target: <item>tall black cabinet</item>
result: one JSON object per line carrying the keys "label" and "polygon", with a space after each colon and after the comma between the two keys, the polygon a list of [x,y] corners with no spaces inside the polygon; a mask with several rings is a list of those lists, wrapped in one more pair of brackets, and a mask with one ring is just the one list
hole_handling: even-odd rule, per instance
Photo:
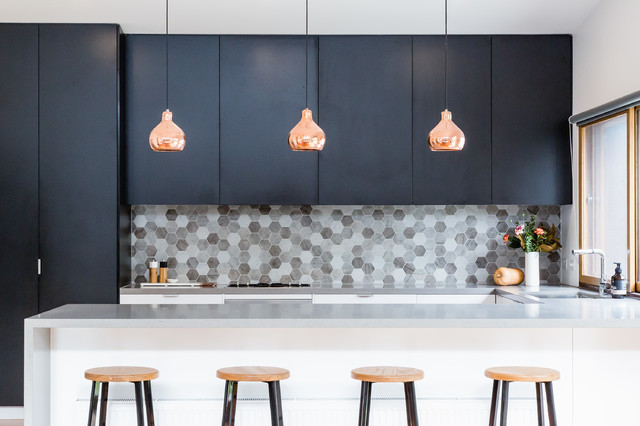
{"label": "tall black cabinet", "polygon": [[0,133],[3,139],[0,157],[0,193],[2,197],[0,204],[0,217],[2,241],[0,245],[0,269],[4,272],[0,283],[0,364],[2,368],[2,385],[0,389],[0,405],[17,406],[22,405],[23,371],[23,319],[37,313],[38,307],[38,285],[37,270],[38,248],[38,31],[38,25],[6,24],[0,26],[0,113]]}
{"label": "tall black cabinet", "polygon": [[[0,323],[2,339],[0,354],[4,377],[0,392],[0,406],[20,406],[23,398],[23,319],[38,312],[68,303],[116,303],[119,280],[126,281],[128,254],[119,255],[119,232],[128,227],[127,211],[120,206],[119,189],[120,113],[119,102],[120,30],[118,25],[22,25],[2,24],[0,28],[0,118],[0,133],[4,136],[0,167],[0,190],[3,195],[0,211],[2,245],[0,249],[0,263],[5,276],[0,282]],[[38,258],[42,267],[39,275]]]}
{"label": "tall black cabinet", "polygon": [[39,289],[39,308],[43,311],[68,303],[117,303],[118,277],[119,139],[119,38],[118,27],[111,25],[40,25],[39,59],[40,63],[40,141],[40,254],[42,261],[42,272]]}

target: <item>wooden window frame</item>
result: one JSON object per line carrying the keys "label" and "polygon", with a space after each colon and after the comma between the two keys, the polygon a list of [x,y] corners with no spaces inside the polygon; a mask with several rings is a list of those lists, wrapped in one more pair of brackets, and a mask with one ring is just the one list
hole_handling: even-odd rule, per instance
{"label": "wooden window frame", "polygon": [[[638,161],[636,145],[638,127],[636,121],[640,106],[634,106],[578,127],[579,144],[578,151],[578,165],[579,195],[578,202],[579,214],[579,248],[593,248],[584,246],[585,232],[585,191],[586,176],[585,159],[586,153],[585,141],[586,127],[614,118],[625,115],[627,123],[627,224],[628,276],[630,291],[634,292],[640,288],[637,272],[640,267],[640,259],[636,258],[638,239],[638,231],[640,219],[637,215],[637,203],[640,198],[636,192],[636,187],[639,187],[637,167]],[[579,262],[579,284],[598,285],[600,278],[584,274],[584,262]]]}

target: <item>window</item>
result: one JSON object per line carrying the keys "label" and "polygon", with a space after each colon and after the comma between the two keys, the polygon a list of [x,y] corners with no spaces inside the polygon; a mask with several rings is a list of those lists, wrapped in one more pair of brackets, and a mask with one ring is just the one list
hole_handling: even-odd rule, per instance
{"label": "window", "polygon": [[[640,224],[640,219],[636,216],[638,197],[635,190],[638,177],[635,140],[639,130],[636,124],[640,113],[639,108],[632,108],[624,111],[581,126],[579,132],[579,188],[580,248],[598,248],[604,250],[606,256],[605,273],[607,277],[613,275],[614,269],[613,262],[620,262],[623,270],[627,275],[633,292],[637,280],[635,272],[640,264],[635,255],[638,251],[636,230]],[[600,259],[596,256],[582,256],[580,263],[580,283],[597,285],[600,277]]]}

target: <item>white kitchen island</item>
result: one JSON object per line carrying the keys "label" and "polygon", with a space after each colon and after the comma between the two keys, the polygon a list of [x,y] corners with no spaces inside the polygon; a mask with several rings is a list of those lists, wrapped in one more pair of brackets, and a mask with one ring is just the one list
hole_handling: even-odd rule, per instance
{"label": "white kitchen island", "polygon": [[[416,383],[420,423],[427,425],[487,425],[491,381],[482,375],[485,368],[497,365],[536,365],[559,369],[561,378],[554,386],[559,424],[581,426],[612,424],[619,425],[640,425],[640,412],[635,408],[640,372],[631,368],[640,354],[640,300],[571,299],[535,304],[492,305],[484,304],[378,304],[244,303],[213,305],[67,305],[25,320],[25,425],[86,425],[90,384],[83,377],[84,369],[104,365],[144,365],[160,369],[160,378],[152,382],[158,426],[218,424],[222,406],[223,382],[215,377],[215,369],[235,365],[277,365],[291,370],[291,378],[282,382],[284,421],[289,426],[352,425],[357,423],[359,383],[349,377],[351,368],[369,365],[404,365],[423,369],[426,379]],[[402,385],[374,385],[371,426],[405,425]],[[267,425],[268,421],[265,385],[240,383],[237,426]],[[511,388],[509,426],[535,425],[535,390],[532,384],[514,384]],[[124,384],[110,388],[110,424],[134,424],[133,386]]]}

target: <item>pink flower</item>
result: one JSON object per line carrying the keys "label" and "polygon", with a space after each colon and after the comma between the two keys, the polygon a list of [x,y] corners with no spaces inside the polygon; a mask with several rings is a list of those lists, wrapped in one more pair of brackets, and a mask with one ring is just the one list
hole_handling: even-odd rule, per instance
{"label": "pink flower", "polygon": [[520,235],[523,234],[524,230],[524,226],[522,225],[518,225],[517,227],[516,225],[515,231],[514,231],[516,235]]}
{"label": "pink flower", "polygon": [[503,242],[506,243],[508,242],[509,238],[509,234],[505,234],[503,237]]}
{"label": "pink flower", "polygon": [[545,233],[545,231],[541,228],[536,228],[535,231],[536,234],[539,235],[544,235]]}

